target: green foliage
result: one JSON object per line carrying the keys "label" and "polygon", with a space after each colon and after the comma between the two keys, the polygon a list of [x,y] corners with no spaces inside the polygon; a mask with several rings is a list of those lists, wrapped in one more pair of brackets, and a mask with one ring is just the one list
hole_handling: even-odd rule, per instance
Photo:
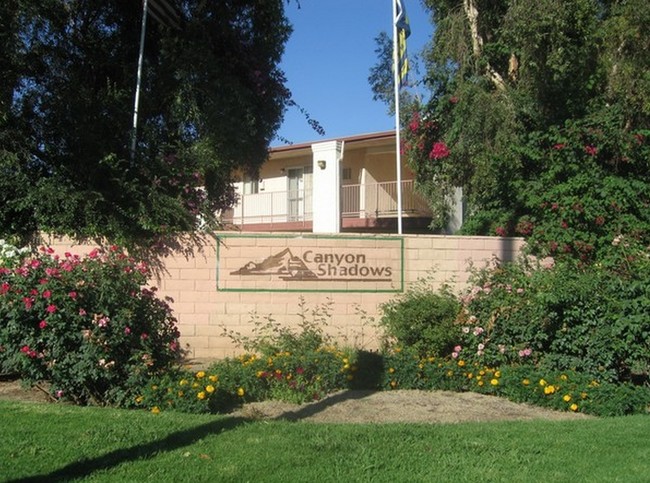
{"label": "green foliage", "polygon": [[[216,213],[233,203],[232,178],[235,170],[254,172],[266,159],[268,146],[279,126],[286,107],[294,104],[278,65],[291,29],[284,14],[284,1],[207,2],[192,0],[170,2],[177,10],[180,28],[149,18],[146,35],[137,132],[132,129],[133,96],[136,80],[142,9],[141,2],[87,2],[7,0],[0,8],[0,71],[0,236],[17,235],[25,240],[41,230],[82,237],[103,237],[119,243],[150,245],[170,234],[217,226]],[[130,144],[134,135],[137,142],[133,153]]]}
{"label": "green foliage", "polygon": [[617,382],[647,383],[650,378],[650,327],[647,314],[649,268],[646,250],[631,252],[619,245],[618,259],[611,258],[611,266],[599,265],[581,267],[569,262],[556,262],[554,268],[535,267],[525,263],[499,264],[495,267],[478,271],[473,277],[473,285],[464,298],[466,318],[462,320],[458,344],[461,348],[460,354],[469,360],[489,364],[519,364],[530,361],[551,370],[575,370],[595,379]]}
{"label": "green foliage", "polygon": [[650,17],[650,4],[641,0],[621,2],[538,0],[483,2],[474,1],[426,0],[436,27],[431,46],[424,53],[428,71],[427,80],[431,93],[429,101],[407,106],[403,149],[422,193],[428,199],[434,215],[432,229],[442,229],[450,212],[450,195],[455,187],[462,186],[466,213],[462,233],[505,236],[518,235],[528,238],[534,254],[569,257],[591,263],[603,256],[602,252],[618,234],[648,244],[648,135],[650,104],[648,100],[648,56],[643,54],[650,43],[649,31],[642,27]]}
{"label": "green foliage", "polygon": [[145,264],[131,259],[113,245],[108,251],[92,250],[85,258],[66,253],[64,257],[56,256],[51,249],[42,248],[38,254],[24,259],[18,267],[0,267],[0,365],[4,371],[17,373],[26,383],[48,382],[54,397],[67,399],[82,404],[124,403],[149,375],[169,369],[180,355],[179,336],[171,310],[166,302],[155,297],[155,288],[144,288],[149,272]]}
{"label": "green foliage", "polygon": [[383,313],[380,323],[388,337],[393,339],[401,346],[411,348],[420,354],[433,354],[444,355],[450,353],[454,342],[454,322],[460,310],[460,305],[456,298],[447,290],[443,289],[437,293],[432,292],[426,285],[417,285],[407,291],[402,295],[386,303],[381,306]]}

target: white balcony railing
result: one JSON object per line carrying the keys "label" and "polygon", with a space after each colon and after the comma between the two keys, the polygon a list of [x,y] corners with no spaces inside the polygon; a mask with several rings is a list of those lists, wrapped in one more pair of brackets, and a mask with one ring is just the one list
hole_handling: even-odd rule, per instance
{"label": "white balcony railing", "polygon": [[[342,218],[368,218],[393,217],[397,215],[397,182],[387,182],[346,185],[341,187],[342,205]],[[415,192],[413,180],[403,180],[401,184],[402,188],[402,215],[411,215],[430,216],[430,211],[425,201]]]}
{"label": "white balcony railing", "polygon": [[311,190],[292,190],[240,195],[238,202],[233,208],[222,215],[222,221],[237,224],[267,224],[312,221],[312,195]]}
{"label": "white balcony railing", "polygon": [[[271,224],[293,222],[305,222],[313,220],[313,194],[311,190],[297,190],[295,191],[280,191],[241,195],[238,202],[233,208],[222,215],[222,221],[239,225],[250,224]],[[397,182],[382,182],[380,183],[345,185],[341,187],[341,217],[346,218],[368,218],[395,217],[397,213]],[[430,212],[426,202],[414,191],[414,180],[403,180],[402,185],[402,214],[408,216],[429,216]]]}

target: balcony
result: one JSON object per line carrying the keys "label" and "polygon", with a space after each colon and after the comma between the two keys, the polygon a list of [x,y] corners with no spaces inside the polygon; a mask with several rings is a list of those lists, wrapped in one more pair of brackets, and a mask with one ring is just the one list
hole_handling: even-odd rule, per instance
{"label": "balcony", "polygon": [[[311,190],[296,190],[292,191],[279,191],[240,195],[238,203],[222,215],[222,222],[242,230],[279,231],[311,230],[313,217],[313,198]],[[388,182],[361,184],[349,184],[341,187],[341,215],[343,228],[369,228],[375,226],[388,226],[377,220],[397,219],[397,182]],[[430,211],[425,201],[416,193],[413,180],[403,180],[402,185],[402,216],[423,219],[431,218]]]}

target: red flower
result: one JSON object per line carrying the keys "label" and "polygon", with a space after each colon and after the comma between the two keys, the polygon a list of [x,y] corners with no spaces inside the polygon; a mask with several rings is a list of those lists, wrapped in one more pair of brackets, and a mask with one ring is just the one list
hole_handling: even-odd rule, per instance
{"label": "red flower", "polygon": [[554,151],[555,150],[561,150],[565,148],[566,146],[566,144],[564,143],[558,143],[553,146]]}
{"label": "red flower", "polygon": [[495,232],[497,235],[502,237],[506,236],[507,233],[505,228],[500,226],[498,226],[497,228],[496,226]]}
{"label": "red flower", "polygon": [[442,159],[447,157],[451,154],[447,146],[444,142],[435,142],[429,156],[430,159]]}
{"label": "red flower", "polygon": [[50,304],[46,309],[47,312],[51,314],[55,313],[57,310],[57,309],[56,305]]}
{"label": "red flower", "polygon": [[460,99],[456,96],[452,96],[449,100],[451,104],[457,104],[459,100]]}
{"label": "red flower", "polygon": [[0,294],[4,294],[9,292],[10,288],[10,284],[7,282],[3,282],[1,286],[0,287]]}
{"label": "red flower", "polygon": [[31,308],[33,304],[33,300],[29,297],[23,297],[23,300],[25,307],[26,310],[32,309]]}
{"label": "red flower", "polygon": [[595,220],[596,225],[601,226],[605,223],[605,220],[603,216],[597,216]]}
{"label": "red flower", "polygon": [[591,156],[596,156],[598,152],[598,149],[592,145],[587,145],[589,146],[584,146],[584,149],[585,153]]}
{"label": "red flower", "polygon": [[69,292],[68,296],[74,300],[75,298],[76,300],[77,295],[78,294],[74,291]]}
{"label": "red flower", "polygon": [[41,320],[39,324],[39,328],[41,329],[45,329],[48,325],[46,321],[45,320]]}
{"label": "red flower", "polygon": [[43,298],[45,298],[47,299],[51,297],[51,291],[49,290],[44,290],[42,294]]}

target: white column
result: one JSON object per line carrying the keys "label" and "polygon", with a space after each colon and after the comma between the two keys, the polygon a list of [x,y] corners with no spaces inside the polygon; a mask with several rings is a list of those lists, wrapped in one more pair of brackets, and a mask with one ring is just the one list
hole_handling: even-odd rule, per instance
{"label": "white column", "polygon": [[341,229],[340,200],[341,192],[341,174],[340,163],[342,155],[342,144],[339,140],[312,144],[313,162],[313,233],[339,233]]}

